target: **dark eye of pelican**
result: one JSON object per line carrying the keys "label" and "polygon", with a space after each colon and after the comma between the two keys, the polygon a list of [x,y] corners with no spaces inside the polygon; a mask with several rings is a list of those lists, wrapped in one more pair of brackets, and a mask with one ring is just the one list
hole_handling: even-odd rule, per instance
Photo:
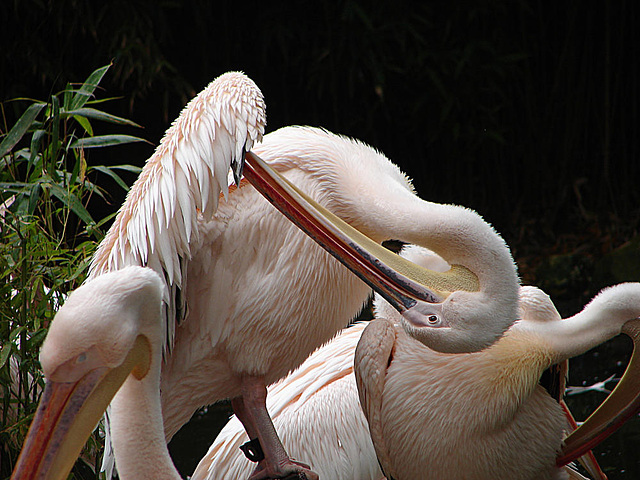
{"label": "dark eye of pelican", "polygon": [[435,325],[439,323],[439,317],[436,315],[430,315],[428,318],[428,323],[432,325]]}
{"label": "dark eye of pelican", "polygon": [[86,361],[87,356],[86,352],[84,352],[80,354],[76,357],[76,363],[82,363]]}

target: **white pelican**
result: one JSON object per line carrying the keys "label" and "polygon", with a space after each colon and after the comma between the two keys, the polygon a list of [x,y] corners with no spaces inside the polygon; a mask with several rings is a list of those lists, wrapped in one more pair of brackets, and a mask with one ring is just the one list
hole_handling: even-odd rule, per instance
{"label": "white pelican", "polygon": [[[263,143],[256,146],[265,124],[264,103],[259,89],[246,76],[232,72],[217,79],[186,106],[143,169],[92,262],[90,278],[129,265],[149,266],[159,273],[164,282],[165,353],[161,376],[162,410],[167,441],[201,407],[227,397],[252,438],[248,453],[259,462],[252,479],[283,477],[298,472],[316,478],[306,467],[290,460],[279,441],[265,407],[266,385],[281,379],[354,317],[370,294],[369,288],[279,213],[245,181],[218,203],[219,194],[226,191],[229,165],[237,176],[247,150],[246,177],[323,245],[404,311],[405,327],[427,344],[450,351],[473,351],[488,346],[507,329],[515,317],[518,283],[516,269],[504,240],[477,214],[465,208],[431,203],[418,199],[405,175],[383,155],[362,143],[318,129],[289,127],[265,136]],[[324,210],[314,200],[377,242],[395,238],[431,248],[456,267],[440,276],[386,259],[355,234]],[[270,174],[258,156],[312,197],[301,207],[290,195],[299,195],[280,176]],[[380,267],[378,256],[392,268]],[[489,314],[493,320],[488,326],[482,323]]]}
{"label": "white pelican", "polygon": [[579,314],[562,320],[548,296],[535,287],[522,287],[520,295],[521,317],[496,344],[483,351],[456,355],[441,353],[425,347],[387,319],[374,320],[366,328],[356,349],[354,367],[361,404],[368,421],[377,456],[386,475],[397,480],[418,478],[435,479],[463,478],[470,480],[500,478],[535,480],[568,478],[568,472],[558,468],[586,452],[640,407],[638,374],[635,354],[616,395],[621,400],[622,408],[613,395],[566,441],[559,459],[567,422],[561,407],[538,383],[542,372],[554,364],[583,353],[622,332],[631,336],[637,344],[640,330],[640,283],[627,283],[602,290]]}

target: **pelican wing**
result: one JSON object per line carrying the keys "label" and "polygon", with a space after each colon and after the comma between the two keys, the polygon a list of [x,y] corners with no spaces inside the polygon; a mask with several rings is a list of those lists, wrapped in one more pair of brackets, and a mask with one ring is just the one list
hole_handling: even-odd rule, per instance
{"label": "pelican wing", "polygon": [[112,226],[98,248],[90,267],[90,278],[129,265],[149,266],[160,273],[165,282],[164,296],[166,328],[165,350],[172,347],[176,322],[184,318],[186,307],[182,293],[186,280],[186,266],[198,241],[198,216],[208,219],[215,213],[221,195],[228,196],[229,169],[232,168],[237,181],[242,169],[245,152],[251,149],[254,143],[261,140],[266,122],[265,106],[262,94],[253,81],[240,72],[229,72],[217,78],[187,104],[177,119],[168,130],[131,189]]}
{"label": "pelican wing", "polygon": [[391,465],[389,450],[386,445],[382,429],[382,404],[385,381],[388,366],[392,359],[393,351],[396,340],[396,332],[394,324],[388,319],[376,319],[371,322],[364,331],[356,349],[354,361],[354,369],[361,405],[369,424],[370,432],[378,459],[386,476],[390,478],[394,477],[394,472],[390,471]]}

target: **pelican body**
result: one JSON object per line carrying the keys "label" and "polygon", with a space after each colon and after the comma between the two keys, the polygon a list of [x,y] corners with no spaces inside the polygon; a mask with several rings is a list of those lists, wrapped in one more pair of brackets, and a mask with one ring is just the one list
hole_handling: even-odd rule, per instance
{"label": "pelican body", "polygon": [[[521,287],[519,319],[498,342],[483,351],[454,355],[433,351],[414,339],[390,320],[380,319],[373,321],[364,332],[355,352],[354,368],[361,404],[366,416],[378,458],[386,475],[397,480],[419,478],[434,480],[456,478],[479,480],[498,478],[537,480],[569,478],[569,471],[560,467],[577,456],[561,455],[565,433],[571,430],[561,406],[538,383],[544,370],[571,357],[581,354],[623,331],[636,338],[640,325],[640,283],[628,283],[605,289],[586,306],[583,311],[570,318],[562,319],[548,296],[535,287]],[[637,385],[637,372],[627,372],[625,381]],[[634,412],[638,410],[637,391],[633,396]],[[591,420],[582,426],[591,429]],[[609,420],[598,427],[615,423]],[[626,408],[624,401],[618,406]]]}

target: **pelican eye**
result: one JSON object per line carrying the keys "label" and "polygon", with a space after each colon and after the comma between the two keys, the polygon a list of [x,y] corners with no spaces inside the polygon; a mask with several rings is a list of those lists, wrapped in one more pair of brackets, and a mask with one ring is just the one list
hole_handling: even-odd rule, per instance
{"label": "pelican eye", "polygon": [[83,363],[86,361],[87,357],[87,353],[85,352],[83,352],[76,357],[76,364]]}
{"label": "pelican eye", "polygon": [[435,325],[439,324],[440,320],[438,316],[436,315],[429,315],[427,320],[430,325]]}

